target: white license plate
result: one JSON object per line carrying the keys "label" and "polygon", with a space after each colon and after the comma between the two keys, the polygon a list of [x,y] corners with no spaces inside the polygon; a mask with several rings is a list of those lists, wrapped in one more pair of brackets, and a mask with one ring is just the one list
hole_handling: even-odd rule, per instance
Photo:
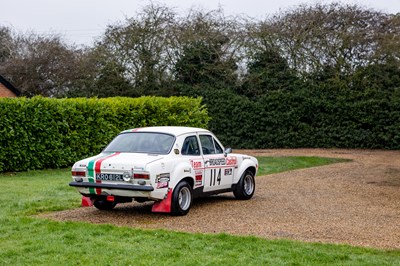
{"label": "white license plate", "polygon": [[123,176],[122,174],[118,174],[102,173],[97,173],[96,176],[96,180],[109,181],[123,181]]}

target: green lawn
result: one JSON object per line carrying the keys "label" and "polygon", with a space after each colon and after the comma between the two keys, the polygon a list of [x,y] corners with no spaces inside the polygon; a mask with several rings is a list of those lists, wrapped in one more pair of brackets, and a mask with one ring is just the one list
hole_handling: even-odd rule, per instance
{"label": "green lawn", "polygon": [[[70,180],[70,170],[45,170],[19,173],[15,175],[6,174],[0,175],[0,265],[400,265],[400,250],[386,251],[338,245],[305,243],[285,240],[269,240],[253,237],[241,237],[224,234],[196,234],[182,233],[160,230],[145,230],[107,225],[99,225],[77,222],[58,222],[32,217],[34,214],[77,207],[80,205],[80,197],[76,191],[67,185]],[[283,170],[292,169],[293,165],[304,165],[304,158],[260,158],[260,168],[263,174],[271,172],[282,171],[281,165],[288,164]],[[308,162],[307,166],[319,165],[312,163]],[[275,164],[272,170],[268,167]]]}
{"label": "green lawn", "polygon": [[351,161],[347,159],[335,158],[312,157],[302,156],[291,156],[289,157],[257,157],[259,164],[259,176],[269,174],[282,172],[292,170],[304,168],[320,166],[335,163],[346,162]]}

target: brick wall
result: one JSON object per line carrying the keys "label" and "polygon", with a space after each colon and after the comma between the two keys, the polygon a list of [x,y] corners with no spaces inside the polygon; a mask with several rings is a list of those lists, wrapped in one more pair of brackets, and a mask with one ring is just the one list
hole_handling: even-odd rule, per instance
{"label": "brick wall", "polygon": [[16,94],[15,94],[7,88],[0,82],[0,98],[3,97],[16,97]]}

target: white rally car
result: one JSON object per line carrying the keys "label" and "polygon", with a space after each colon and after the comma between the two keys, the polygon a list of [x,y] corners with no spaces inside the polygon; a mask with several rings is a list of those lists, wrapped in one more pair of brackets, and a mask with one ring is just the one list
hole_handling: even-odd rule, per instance
{"label": "white rally car", "polygon": [[103,210],[112,209],[118,203],[135,201],[142,202],[149,200],[154,201],[152,212],[167,212],[176,215],[183,215],[187,214],[192,204],[192,198],[232,191],[237,199],[247,200],[253,196],[255,189],[255,178],[258,168],[258,161],[255,157],[239,154],[232,154],[230,148],[226,149],[210,131],[198,128],[180,127],[149,127],[128,130],[121,132],[99,155],[76,162],[72,168],[72,181],[69,185],[76,188],[85,197],[89,198],[96,208]]}

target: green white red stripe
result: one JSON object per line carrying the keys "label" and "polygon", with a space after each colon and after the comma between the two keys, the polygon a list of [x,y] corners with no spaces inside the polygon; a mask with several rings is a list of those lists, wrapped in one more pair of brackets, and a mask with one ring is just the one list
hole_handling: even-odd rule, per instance
{"label": "green white red stripe", "polygon": [[[107,154],[103,154],[96,157],[88,163],[88,181],[91,183],[101,183],[101,180],[96,180],[96,175],[97,173],[101,173],[101,166],[102,162],[112,157],[116,156],[120,154],[120,152],[115,152],[117,153]],[[92,194],[101,194],[101,188],[89,188],[89,193]]]}

